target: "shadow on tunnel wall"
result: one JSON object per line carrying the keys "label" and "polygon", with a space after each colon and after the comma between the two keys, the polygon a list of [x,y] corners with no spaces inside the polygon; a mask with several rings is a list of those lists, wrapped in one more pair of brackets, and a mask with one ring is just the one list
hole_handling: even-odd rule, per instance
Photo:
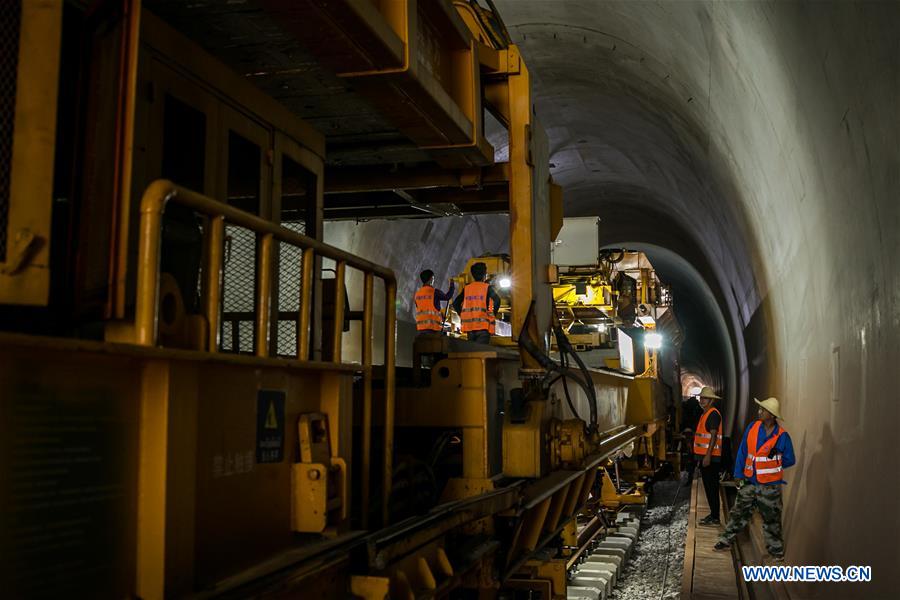
{"label": "shadow on tunnel wall", "polygon": [[773,396],[780,397],[783,401],[781,390],[771,389],[771,382],[775,381],[774,375],[777,363],[775,352],[773,352],[774,338],[771,334],[772,328],[772,314],[770,304],[770,298],[765,296],[744,330],[744,340],[748,358],[746,366],[750,399],[741,405],[737,415],[737,422],[742,430],[757,417],[757,406],[750,398],[754,398],[761,400]]}

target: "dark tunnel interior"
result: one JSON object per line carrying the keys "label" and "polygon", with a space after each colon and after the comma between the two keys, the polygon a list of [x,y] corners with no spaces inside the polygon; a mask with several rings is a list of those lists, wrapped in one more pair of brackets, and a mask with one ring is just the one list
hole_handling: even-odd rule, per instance
{"label": "dark tunnel interior", "polygon": [[[581,322],[574,308],[608,309],[625,297],[634,326],[635,294],[621,293],[599,259],[565,281],[551,259],[561,191],[563,217],[597,219],[597,248],[643,251],[671,292],[680,332],[681,397],[706,384],[720,393],[724,433],[735,440],[758,414],[754,399],[777,398],[798,459],[785,474],[783,519],[789,565],[871,565],[873,582],[830,589],[798,582],[794,598],[891,598],[900,587],[900,533],[897,429],[900,413],[900,0],[733,0],[406,0],[332,0],[124,1],[120,12],[115,2],[16,2],[29,9],[66,5],[64,64],[92,60],[92,70],[52,77],[60,86],[59,139],[86,156],[57,161],[56,182],[43,194],[56,219],[52,261],[28,266],[26,259],[50,251],[21,230],[20,263],[0,263],[0,279],[24,266],[54,271],[43,296],[64,294],[76,324],[19,306],[0,316],[0,329],[66,330],[91,342],[155,345],[163,288],[188,290],[186,319],[171,336],[173,353],[195,345],[249,364],[258,358],[334,361],[342,372],[310,391],[292,388],[295,397],[361,392],[330,425],[352,457],[357,430],[383,432],[383,524],[389,524],[396,377],[415,382],[447,348],[447,315],[418,276],[428,268],[441,290],[476,257],[494,256],[498,288],[507,288],[504,328],[544,311],[543,332],[508,339],[511,380],[567,382],[566,343],[556,341],[558,364],[548,358],[554,300],[584,333],[589,327],[603,376],[667,383],[650,350],[651,318],[636,353],[653,367],[631,369],[606,336],[608,316]],[[162,216],[165,204],[188,193],[171,191],[146,210],[140,196],[159,176],[308,237],[311,241],[251,220],[180,206]],[[652,406],[662,416],[636,421],[666,467],[691,446],[664,426],[669,396]],[[454,11],[474,6],[498,11],[509,37],[496,45],[477,40]],[[512,416],[502,383],[496,396],[483,386],[478,419]],[[482,304],[465,310],[484,336],[495,324],[484,283],[477,283]],[[368,54],[369,23],[359,15],[378,15],[388,62]],[[628,399],[620,380],[605,405],[626,415]],[[414,344],[443,344],[414,369]],[[531,441],[550,447],[550,429],[537,418]],[[475,478],[489,491],[503,472],[486,471]],[[424,314],[433,323],[423,343],[415,321]],[[572,420],[585,435],[615,432]],[[363,61],[339,71],[332,65],[358,53]],[[126,443],[149,454],[156,447],[136,437]],[[442,28],[428,29],[437,9],[446,10]],[[157,498],[162,506],[179,492],[173,484]],[[352,13],[352,30],[328,11]],[[225,425],[225,418],[216,397],[208,409]],[[79,35],[98,39],[75,52]],[[161,424],[158,442],[165,451],[169,433]],[[372,393],[383,408],[372,423]],[[512,240],[526,260],[510,260]],[[581,365],[593,407],[589,370]],[[557,403],[548,386],[541,403]],[[106,32],[106,18],[123,31]],[[643,398],[660,399],[660,385]],[[544,349],[527,348],[543,335]],[[569,298],[549,294],[554,284]],[[152,377],[150,367],[132,378]]]}
{"label": "dark tunnel interior", "polygon": [[[681,366],[725,390],[727,427],[739,431],[756,412],[751,398],[779,397],[800,459],[786,493],[785,523],[792,559],[798,562],[868,564],[885,573],[893,570],[900,534],[896,519],[867,540],[856,533],[853,515],[861,509],[859,491],[881,486],[882,494],[865,494],[864,511],[894,514],[897,478],[879,479],[898,456],[891,439],[898,416],[896,365],[900,330],[900,280],[894,259],[900,249],[900,210],[895,193],[900,186],[900,65],[900,14],[893,3],[556,2],[533,0],[496,0],[514,42],[520,45],[535,79],[535,111],[550,139],[552,178],[563,186],[566,216],[599,216],[602,245],[643,249],[675,291],[678,316],[687,332]],[[466,226],[482,232],[461,242],[449,228],[439,251],[422,246],[419,260],[395,260],[395,269],[409,277],[422,265],[437,262],[439,278],[459,271],[470,254],[446,249],[466,245],[469,252],[503,237],[502,225],[473,221]],[[888,576],[871,587],[848,590],[848,597],[889,590]],[[336,239],[350,240],[352,224],[330,224]],[[396,226],[365,223],[357,229],[378,234]],[[389,250],[388,244],[370,239],[350,246]],[[490,138],[501,157],[506,150],[502,134]],[[410,224],[407,239],[417,240],[422,227]]]}

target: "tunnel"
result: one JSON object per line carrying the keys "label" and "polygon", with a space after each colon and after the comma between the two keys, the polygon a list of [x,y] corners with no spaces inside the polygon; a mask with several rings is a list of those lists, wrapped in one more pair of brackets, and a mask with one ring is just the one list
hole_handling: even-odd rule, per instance
{"label": "tunnel", "polygon": [[[900,183],[900,43],[897,5],[832,3],[720,3],[543,2],[512,0],[497,2],[510,31],[537,73],[537,107],[551,138],[553,173],[566,189],[566,214],[599,215],[612,243],[654,244],[665,250],[656,260],[669,266],[682,303],[694,304],[706,323],[722,323],[728,334],[697,327],[700,347],[713,348],[727,367],[699,354],[696,359],[713,371],[734,373],[724,378],[737,401],[726,417],[739,429],[752,414],[750,397],[779,396],[784,408],[784,423],[798,447],[798,463],[787,486],[784,521],[790,556],[798,564],[863,563],[886,575],[858,595],[875,597],[894,589],[900,523],[892,516],[872,527],[865,515],[896,515],[897,480],[888,474],[897,451],[892,439],[898,416],[897,338],[900,333],[900,273],[893,259],[900,248],[898,187]],[[715,302],[702,302],[703,291],[669,254],[682,258],[704,282]]]}
{"label": "tunnel", "polygon": [[[847,593],[865,597],[885,596],[898,585],[895,570],[898,553],[897,479],[890,475],[898,451],[892,439],[898,421],[898,336],[900,332],[900,275],[894,258],[900,251],[900,35],[900,14],[894,3],[557,2],[496,0],[496,6],[535,75],[536,111],[550,138],[551,174],[564,187],[566,216],[599,216],[604,245],[645,249],[663,277],[672,282],[688,340],[681,360],[686,370],[721,384],[728,398],[725,413],[729,431],[739,431],[756,415],[752,398],[778,397],[799,458],[787,485],[784,514],[789,557],[798,564],[870,564],[878,574],[870,585]],[[409,276],[435,261],[442,265],[449,241],[428,250],[418,265],[397,269]],[[809,586],[808,597],[827,597],[827,591]],[[874,526],[866,515],[886,515]]]}
{"label": "tunnel", "polygon": [[[15,597],[258,598],[683,598],[892,598],[900,587],[900,517],[897,429],[900,424],[900,2],[683,0],[98,0],[10,1],[0,9],[0,515],[0,581]],[[700,517],[722,499],[729,514],[742,489],[756,490],[759,513],[777,503],[786,546],[769,545],[770,528],[725,545]],[[707,459],[733,453],[770,422],[760,402],[780,408],[778,425],[791,436],[796,463],[782,472],[781,449],[750,457],[708,491]],[[791,581],[789,587],[748,586],[743,566],[779,564],[872,568],[864,582]],[[707,389],[719,402],[720,426],[684,424],[683,410]],[[691,582],[702,572],[726,580],[727,595],[707,595]],[[553,254],[561,243],[586,249],[589,263],[556,263]],[[627,252],[653,264],[631,277],[610,267]],[[607,312],[581,322],[575,312],[593,303]],[[458,307],[436,297],[453,284]],[[629,575],[628,594],[612,592]],[[490,278],[471,266],[489,263]]]}

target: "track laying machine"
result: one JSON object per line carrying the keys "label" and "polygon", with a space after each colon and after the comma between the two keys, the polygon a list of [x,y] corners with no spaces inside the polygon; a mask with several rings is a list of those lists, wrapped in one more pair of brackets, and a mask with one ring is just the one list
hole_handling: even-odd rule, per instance
{"label": "track laying machine", "polygon": [[[671,395],[657,365],[677,352],[643,343],[652,324],[624,314],[627,252],[611,271],[612,254],[588,269],[552,266],[549,250],[562,225],[562,191],[550,179],[547,138],[534,112],[528,67],[496,14],[470,1],[252,0],[239,5],[156,0],[7,2],[2,14],[0,176],[0,560],[4,592],[14,597],[64,595],[100,598],[261,597],[340,598],[494,597],[541,592],[543,598],[566,598],[566,570],[619,506],[646,500],[646,482],[673,458]],[[382,265],[323,243],[324,219],[408,218],[494,212],[510,214],[509,255],[489,260],[503,290],[502,331],[486,346],[446,336],[422,336],[415,341],[415,370],[396,368],[396,275]],[[640,276],[630,299],[653,314],[664,304],[642,256],[635,257]],[[303,118],[323,99],[363,117],[313,125]],[[508,162],[498,162],[485,136],[486,111],[508,133]],[[606,334],[585,343],[578,327],[600,326]],[[349,343],[359,343],[359,362],[347,361]],[[346,283],[353,276],[363,281],[358,296]]]}

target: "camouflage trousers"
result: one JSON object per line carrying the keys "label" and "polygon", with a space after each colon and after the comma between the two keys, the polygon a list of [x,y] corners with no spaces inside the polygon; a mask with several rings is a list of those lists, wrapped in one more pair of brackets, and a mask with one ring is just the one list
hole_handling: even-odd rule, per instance
{"label": "camouflage trousers", "polygon": [[724,532],[718,540],[729,543],[748,525],[755,507],[764,521],[762,527],[766,546],[769,553],[774,556],[782,556],[784,552],[781,517],[782,517],[782,484],[760,485],[747,482],[738,491],[737,497]]}

